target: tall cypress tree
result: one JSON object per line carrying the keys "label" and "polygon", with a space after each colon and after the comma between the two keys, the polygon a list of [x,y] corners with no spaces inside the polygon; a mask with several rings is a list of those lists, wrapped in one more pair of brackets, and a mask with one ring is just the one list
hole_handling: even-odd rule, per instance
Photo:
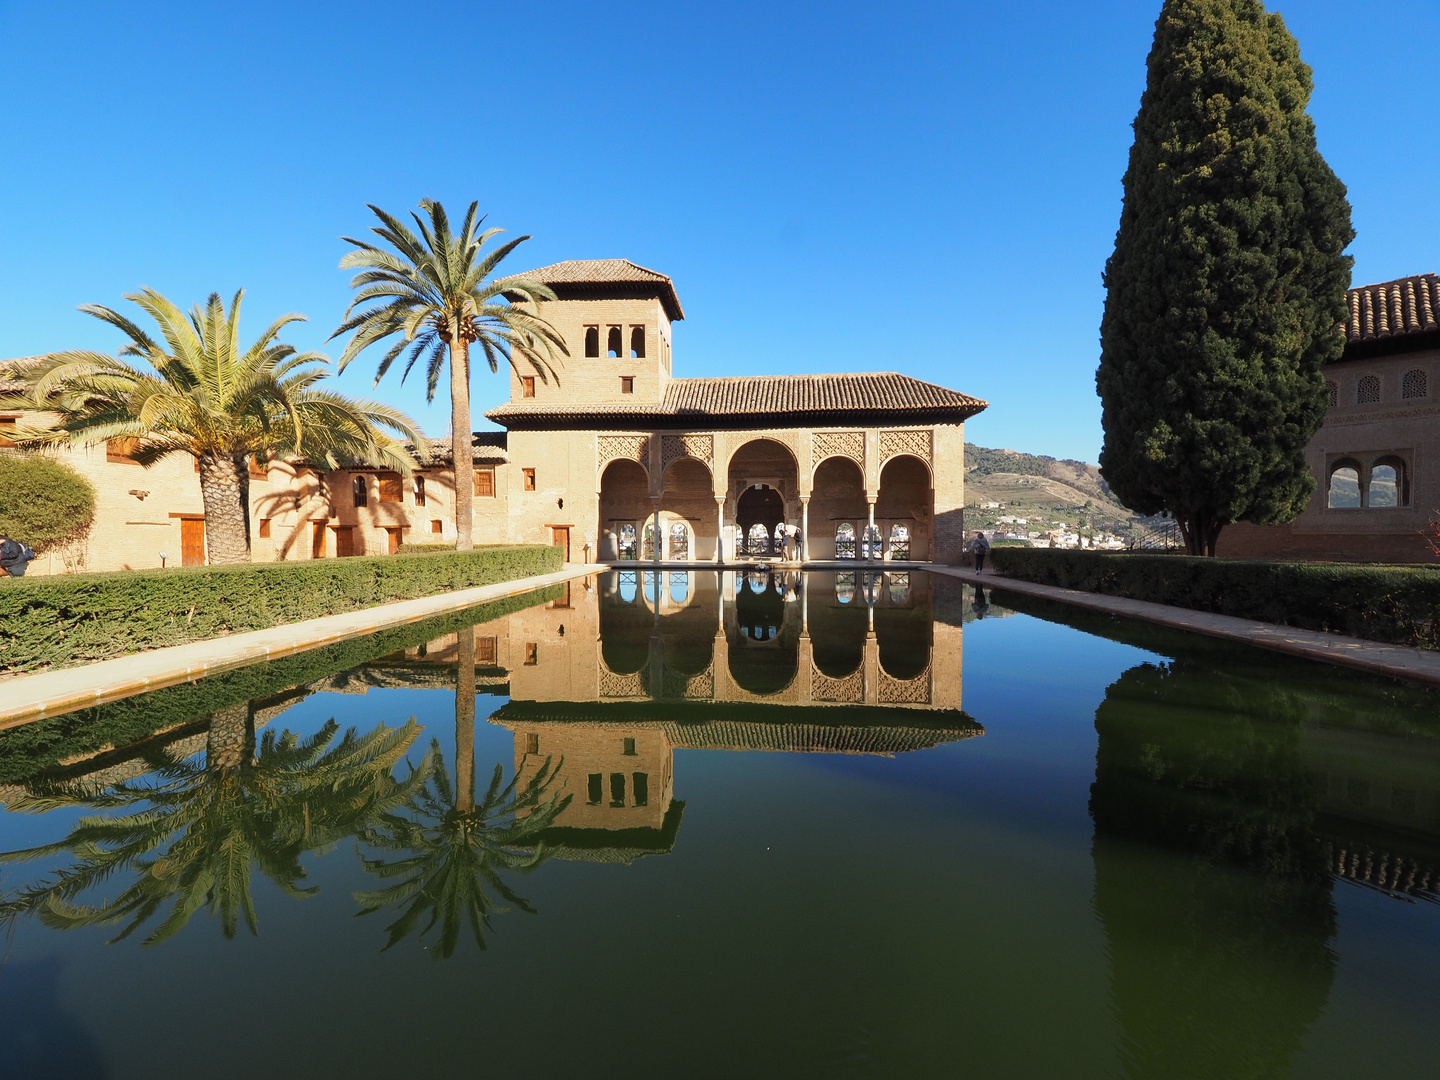
{"label": "tall cypress tree", "polygon": [[1157,23],[1124,186],[1124,203],[1114,251],[1105,269],[1106,298],[1097,384],[1103,407],[1102,475],[1125,505],[1144,514],[1167,510],[1176,518],[1191,554],[1213,555],[1220,530],[1230,522],[1283,523],[1300,514],[1315,487],[1303,450],[1323,420],[1327,403],[1322,367],[1341,354],[1351,259],[1342,253],[1354,236],[1345,188],[1317,151],[1313,122],[1305,111],[1312,89],[1311,73],[1281,17],[1256,0],[1165,0]]}

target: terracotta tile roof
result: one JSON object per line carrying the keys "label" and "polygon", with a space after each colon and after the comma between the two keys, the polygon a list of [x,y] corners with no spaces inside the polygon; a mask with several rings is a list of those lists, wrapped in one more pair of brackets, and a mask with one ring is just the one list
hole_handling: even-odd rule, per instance
{"label": "terracotta tile roof", "polygon": [[[507,461],[508,432],[483,431],[472,433],[473,459],[477,464],[501,464]],[[453,464],[452,440],[448,437],[427,439],[431,455],[428,464]]]}
{"label": "terracotta tile roof", "polygon": [[939,420],[962,420],[978,414],[989,404],[981,399],[890,371],[883,373],[673,379],[660,405],[525,405],[513,402],[486,413],[487,418],[510,425],[516,421],[634,417],[642,419],[754,417],[806,419],[856,413],[881,417],[901,415]]}
{"label": "terracotta tile roof", "polygon": [[570,291],[563,287],[570,286],[580,290],[597,289],[606,285],[627,284],[653,284],[658,286],[658,291],[672,321],[681,321],[685,317],[671,278],[625,259],[602,259],[598,260],[569,260],[513,275],[518,278],[536,279],[553,288],[559,286],[556,291],[562,295]]}
{"label": "terracotta tile roof", "polygon": [[1349,289],[1347,296],[1349,314],[1346,325],[1347,353],[1358,352],[1370,353],[1372,349],[1356,348],[1391,341],[1404,348],[1404,343],[1395,340],[1440,333],[1440,280],[1434,272]]}

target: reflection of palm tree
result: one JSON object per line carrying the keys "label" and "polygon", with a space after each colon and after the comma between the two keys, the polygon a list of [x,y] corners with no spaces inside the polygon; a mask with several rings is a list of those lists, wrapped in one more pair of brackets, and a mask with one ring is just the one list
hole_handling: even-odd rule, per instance
{"label": "reflection of palm tree", "polygon": [[[234,936],[241,916],[253,934],[257,920],[250,885],[253,866],[292,897],[315,892],[300,886],[306,874],[299,860],[303,852],[333,843],[408,799],[429,773],[428,760],[397,783],[392,772],[421,730],[413,719],[397,729],[382,724],[363,737],[350,728],[336,743],[337,725],[333,719],[306,740],[290,732],[267,732],[256,750],[248,704],[214,714],[203,763],[162,753],[155,761],[154,781],[117,784],[99,792],[82,790],[73,782],[34,791],[9,809],[39,812],[78,805],[94,809],[137,808],[118,817],[83,817],[68,837],[54,844],[0,855],[5,862],[72,853],[76,863],[4,900],[0,912],[12,916],[33,911],[49,926],[65,929],[129,921],[115,940],[127,937],[169,902],[172,910],[144,942],[153,945],[176,933],[202,905],[220,916],[226,938]],[[135,871],[137,879],[112,900],[93,907],[76,899],[120,871]]]}
{"label": "reflection of palm tree", "polygon": [[383,858],[363,860],[367,869],[383,879],[400,879],[384,888],[355,894],[364,914],[398,904],[401,915],[388,926],[387,949],[413,932],[422,918],[429,914],[421,936],[440,923],[440,937],[432,951],[433,959],[449,958],[457,945],[463,921],[468,921],[477,944],[483,949],[492,912],[502,911],[491,895],[528,913],[535,910],[504,883],[499,871],[531,869],[545,857],[543,846],[535,843],[535,835],[552,824],[572,798],[545,795],[556,771],[547,760],[522,789],[517,790],[518,775],[502,786],[503,767],[497,763],[486,796],[475,802],[473,777],[459,777],[460,793],[452,783],[437,744],[430,750],[434,765],[425,784],[408,800],[408,814],[386,813],[359,835],[364,842],[383,851],[412,853],[389,862]]}
{"label": "reflection of palm tree", "polygon": [[550,825],[569,803],[571,797],[545,796],[556,772],[548,758],[522,789],[516,791],[521,771],[502,787],[503,767],[497,763],[484,799],[475,802],[474,727],[475,710],[474,631],[472,626],[458,634],[456,713],[456,777],[453,785],[437,742],[431,746],[431,766],[423,783],[412,792],[402,813],[386,812],[359,834],[363,842],[383,851],[412,853],[396,860],[363,859],[366,868],[384,880],[400,879],[384,888],[355,894],[364,915],[397,904],[403,910],[388,927],[387,949],[413,932],[422,917],[429,914],[422,936],[440,922],[441,934],[431,958],[449,958],[458,942],[462,920],[468,920],[478,946],[485,948],[484,933],[496,908],[491,893],[527,912],[534,910],[501,880],[501,870],[529,870],[544,858],[543,845],[534,844],[534,836]]}

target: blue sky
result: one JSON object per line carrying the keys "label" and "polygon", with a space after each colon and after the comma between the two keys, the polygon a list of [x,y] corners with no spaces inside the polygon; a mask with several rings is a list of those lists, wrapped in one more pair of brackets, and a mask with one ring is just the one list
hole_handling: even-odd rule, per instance
{"label": "blue sky", "polygon": [[[75,309],[149,284],[187,307],[211,292],[247,288],[247,337],[284,310],[310,316],[289,340],[320,349],[349,301],[338,236],[367,228],[366,201],[400,212],[430,195],[458,211],[473,198],[499,227],[535,236],[506,263],[516,271],[566,258],[625,257],[672,275],[689,317],[675,332],[677,375],[897,370],[987,398],[992,407],[966,428],[971,441],[1094,461],[1101,440],[1094,386],[1103,263],[1112,246],[1126,158],[1158,2],[886,4],[303,4],[67,4],[0,1],[0,357],[71,347],[116,348],[117,336]],[[1433,138],[1440,2],[1367,5],[1299,1],[1278,4],[1315,72],[1314,114],[1322,150],[1351,191],[1357,283],[1440,269],[1440,142]],[[437,435],[448,426],[444,402],[426,406],[420,383],[372,385],[374,362],[363,356],[340,380],[344,389],[401,404]],[[505,381],[479,374],[477,406],[499,404]]]}

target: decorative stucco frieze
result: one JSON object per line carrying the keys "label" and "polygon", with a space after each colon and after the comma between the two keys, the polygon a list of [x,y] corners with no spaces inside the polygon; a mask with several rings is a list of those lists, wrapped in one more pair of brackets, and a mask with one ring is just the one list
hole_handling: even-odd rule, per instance
{"label": "decorative stucco frieze", "polygon": [[665,434],[662,438],[662,469],[667,469],[675,461],[685,457],[694,458],[709,467],[713,465],[713,436],[709,434]]}
{"label": "decorative stucco frieze", "polygon": [[882,669],[879,676],[878,697],[881,704],[929,704],[931,700],[931,674],[928,666],[926,671],[913,679],[905,680],[896,679]]}
{"label": "decorative stucco frieze", "polygon": [[649,436],[644,434],[600,435],[597,440],[597,472],[602,471],[612,460],[631,460],[649,468]]}
{"label": "decorative stucco frieze", "polygon": [[816,667],[812,665],[811,678],[811,699],[816,702],[861,702],[864,698],[864,678],[863,671],[857,670],[844,678],[836,679],[825,675]]}
{"label": "decorative stucco frieze", "polygon": [[915,456],[923,461],[929,466],[932,462],[932,433],[928,428],[918,430],[882,430],[879,435],[879,443],[880,457],[882,465],[892,457],[903,454]]}
{"label": "decorative stucco frieze", "polygon": [[813,458],[816,464],[831,456],[843,456],[851,459],[863,468],[865,461],[865,436],[862,430],[833,432],[817,432],[812,436]]}
{"label": "decorative stucco frieze", "polygon": [[600,671],[599,694],[600,698],[639,698],[648,696],[646,690],[642,673],[638,672],[626,675],[618,675],[602,667]]}

